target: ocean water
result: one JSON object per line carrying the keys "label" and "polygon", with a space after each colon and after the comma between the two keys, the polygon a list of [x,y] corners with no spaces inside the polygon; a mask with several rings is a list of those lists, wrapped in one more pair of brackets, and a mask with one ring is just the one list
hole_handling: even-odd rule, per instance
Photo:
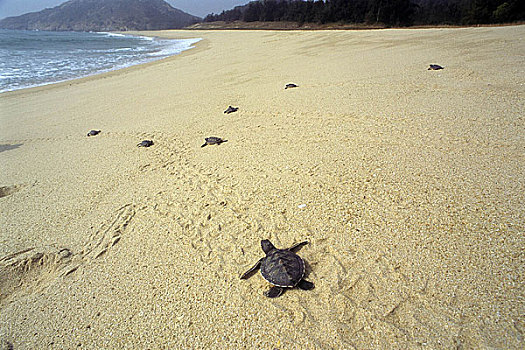
{"label": "ocean water", "polygon": [[48,84],[78,78],[131,66],[160,59],[177,54],[192,47],[199,39],[190,39],[170,40],[110,33],[57,32],[0,30],[0,92],[9,91]]}

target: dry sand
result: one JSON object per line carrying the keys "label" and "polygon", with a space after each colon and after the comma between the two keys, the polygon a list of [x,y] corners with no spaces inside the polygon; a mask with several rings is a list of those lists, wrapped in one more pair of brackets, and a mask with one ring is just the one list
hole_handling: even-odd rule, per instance
{"label": "dry sand", "polygon": [[[169,38],[202,37],[196,48],[166,60],[85,79],[0,95],[0,211],[0,337],[3,348],[26,349],[161,349],[451,349],[523,349],[525,325],[525,205],[525,29],[524,25],[496,28],[433,29],[358,31],[172,31],[145,33]],[[298,252],[308,263],[308,277],[316,286],[313,291],[290,290],[275,300],[261,295],[270,286],[258,274],[245,281],[238,277],[264,255],[259,242],[266,237],[282,248],[307,239],[310,243]],[[221,146],[200,147],[207,135],[229,139]],[[155,140],[152,148],[134,147],[143,139]],[[431,62],[445,66],[443,71],[427,71]],[[240,108],[235,114],[222,114],[229,104]],[[88,138],[87,131],[101,128],[102,134]],[[300,88],[283,90],[292,81]]]}

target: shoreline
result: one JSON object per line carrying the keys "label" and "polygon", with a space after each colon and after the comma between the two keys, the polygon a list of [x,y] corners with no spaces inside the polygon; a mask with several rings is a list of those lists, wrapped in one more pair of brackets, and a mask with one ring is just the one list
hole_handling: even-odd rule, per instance
{"label": "shoreline", "polygon": [[[22,349],[49,348],[179,348],[234,349],[404,348],[523,348],[524,267],[525,197],[524,122],[525,104],[522,66],[525,26],[486,28],[361,31],[175,31],[133,32],[156,37],[202,37],[193,49],[162,60],[68,82],[0,94],[0,161],[3,165],[0,184],[0,346]],[[315,284],[314,290],[291,289],[275,300],[262,295],[271,286],[258,274],[245,281],[239,277],[264,255],[260,240],[269,239],[278,249],[309,241],[297,254],[306,261],[307,280]],[[221,145],[200,147],[209,135],[229,140]],[[154,140],[152,148],[136,147],[143,140]],[[439,71],[426,70],[431,63],[446,67]],[[240,108],[234,114],[223,113],[229,105]],[[92,129],[103,131],[95,137],[85,136]],[[296,83],[298,88],[284,89],[287,83]]]}
{"label": "shoreline", "polygon": [[[10,94],[22,91],[33,90],[39,91],[42,88],[72,84],[76,81],[85,81],[93,79],[108,77],[120,72],[125,73],[125,71],[135,68],[146,66],[181,55],[185,52],[196,49],[198,44],[203,42],[203,38],[196,38],[191,35],[182,35],[182,33],[196,31],[208,32],[236,30],[245,31],[288,31],[336,31],[387,30],[422,30],[427,29],[431,30],[442,29],[490,28],[507,27],[513,27],[525,25],[525,23],[520,23],[496,24],[489,24],[466,26],[453,25],[398,27],[375,27],[371,26],[340,28],[334,27],[306,29],[296,28],[286,28],[282,29],[276,28],[258,28],[254,27],[232,28],[225,27],[211,28],[186,28],[175,30],[137,31],[132,30],[128,31],[100,32],[98,33],[111,33],[136,36],[142,36],[152,38],[158,38],[174,40],[179,40],[177,38],[165,33],[174,32],[181,33],[181,40],[192,39],[201,39],[193,44],[194,46],[174,55],[142,63],[133,64],[133,65],[95,73],[85,76],[73,78],[61,81],[26,87],[18,89],[0,92],[0,95],[8,93]],[[239,23],[244,24],[247,22],[240,22]],[[158,33],[163,33],[160,37]],[[233,25],[238,22],[232,22]],[[268,22],[259,22],[263,24]]]}
{"label": "shoreline", "polygon": [[[198,40],[197,42],[190,44],[190,47],[182,51],[165,57],[157,58],[152,58],[145,62],[132,63],[128,65],[114,67],[90,73],[86,75],[80,76],[58,81],[38,84],[15,89],[11,90],[0,91],[0,94],[9,93],[18,91],[38,88],[45,87],[51,85],[62,84],[66,84],[76,80],[88,79],[96,76],[110,74],[113,72],[124,70],[135,67],[136,66],[145,65],[180,55],[184,52],[193,49],[198,42],[203,39],[197,38],[185,38],[183,39],[171,38],[168,40]],[[130,34],[127,32],[96,32],[99,34],[117,34],[126,36],[127,35],[136,37],[140,37],[153,39],[157,38],[155,36],[135,35]]]}

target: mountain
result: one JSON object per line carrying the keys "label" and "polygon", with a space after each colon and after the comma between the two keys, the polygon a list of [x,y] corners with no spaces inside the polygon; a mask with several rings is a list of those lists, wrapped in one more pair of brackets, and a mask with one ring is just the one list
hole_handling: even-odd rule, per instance
{"label": "mountain", "polygon": [[6,18],[0,21],[0,28],[7,29],[65,31],[111,31],[172,29],[181,28],[199,22],[200,18],[174,8],[163,0],[70,0],[56,7],[38,12],[30,13],[19,16]]}

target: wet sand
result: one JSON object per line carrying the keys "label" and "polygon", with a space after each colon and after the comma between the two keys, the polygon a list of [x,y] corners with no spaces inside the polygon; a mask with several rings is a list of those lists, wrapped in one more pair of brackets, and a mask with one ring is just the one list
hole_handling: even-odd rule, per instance
{"label": "wet sand", "polygon": [[[141,34],[174,38],[204,38],[192,50],[162,61],[84,79],[0,95],[0,348],[29,349],[124,349],[396,349],[485,348],[516,349],[525,347],[525,254],[525,71],[525,26],[483,28],[340,31],[162,31]],[[305,240],[311,242],[297,253],[307,261],[307,278],[316,285],[312,291],[289,290],[276,300],[262,296],[269,286],[259,274],[242,281],[238,277],[263,256],[259,240],[268,238],[280,249]],[[227,143],[200,148],[207,136],[225,137]],[[156,142],[151,148],[135,147],[144,138]],[[428,71],[428,64],[441,64],[445,70]],[[223,114],[229,104],[240,109],[236,113]],[[87,138],[90,129],[101,129],[102,134]],[[284,90],[286,83],[295,83],[300,87]]]}

